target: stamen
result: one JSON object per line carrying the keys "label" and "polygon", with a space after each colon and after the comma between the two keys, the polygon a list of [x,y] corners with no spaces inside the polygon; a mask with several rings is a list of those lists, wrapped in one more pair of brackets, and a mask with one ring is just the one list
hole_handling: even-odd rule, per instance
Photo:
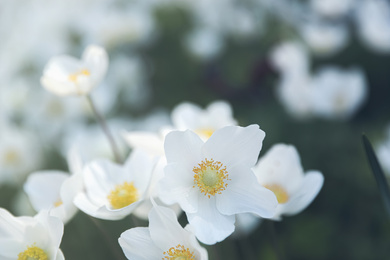
{"label": "stamen", "polygon": [[87,76],[91,75],[90,74],[89,70],[85,69],[83,69],[79,71],[69,75],[69,80],[73,82],[76,82],[78,77],[82,75]]}
{"label": "stamen", "polygon": [[287,192],[281,185],[277,184],[272,184],[268,185],[264,185],[264,187],[272,191],[275,195],[277,197],[278,203],[282,204],[286,203],[289,199],[289,196]]}
{"label": "stamen", "polygon": [[213,159],[209,160],[207,158],[198,165],[200,167],[194,167],[193,172],[195,173],[194,178],[194,187],[197,185],[202,193],[206,194],[210,199],[210,195],[221,194],[223,190],[225,190],[228,185],[225,181],[230,180],[228,177],[228,173],[225,166],[219,161],[215,162]]}
{"label": "stamen", "polygon": [[48,260],[48,257],[44,250],[34,245],[29,247],[26,250],[18,254],[18,256],[17,260]]}
{"label": "stamen", "polygon": [[125,181],[124,183],[116,186],[114,190],[111,191],[107,198],[114,209],[119,209],[127,206],[137,201],[138,201],[138,197],[139,197],[137,188],[133,185],[133,181],[129,183]]}
{"label": "stamen", "polygon": [[163,254],[166,255],[161,259],[164,260],[195,260],[195,256],[194,253],[189,250],[189,248],[185,248],[184,246],[179,244],[175,247],[171,247],[169,250],[164,252]]}
{"label": "stamen", "polygon": [[211,136],[214,132],[214,129],[208,128],[202,128],[195,130],[195,133],[201,136],[203,136],[207,138],[207,139],[211,137]]}
{"label": "stamen", "polygon": [[58,199],[54,204],[55,207],[58,207],[62,205],[63,203],[64,202],[60,199]]}

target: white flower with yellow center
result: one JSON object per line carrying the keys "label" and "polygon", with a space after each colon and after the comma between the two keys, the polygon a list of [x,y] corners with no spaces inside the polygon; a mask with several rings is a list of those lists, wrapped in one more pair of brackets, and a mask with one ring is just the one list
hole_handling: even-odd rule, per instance
{"label": "white flower with yellow center", "polygon": [[41,80],[41,84],[49,91],[59,96],[76,95],[86,95],[102,80],[105,75],[108,65],[108,57],[106,51],[101,47],[89,45],[83,53],[81,61],[71,56],[63,55],[54,57],[49,61],[44,70]]}
{"label": "white flower with yellow center", "polygon": [[149,185],[154,163],[148,155],[138,150],[134,150],[123,166],[119,165],[107,160],[95,160],[85,166],[83,170],[83,175],[85,191],[78,194],[75,198],[74,203],[78,208],[87,214],[97,218],[109,220],[118,220],[123,218],[132,213],[143,201],[146,195]]}
{"label": "white flower with yellow center", "polygon": [[179,223],[173,210],[162,206],[158,206],[152,201],[154,205],[149,214],[149,227],[138,227],[130,229],[122,233],[118,241],[127,259],[138,260],[208,260],[208,255],[206,250],[200,246],[194,235],[190,230],[190,225],[183,229]]}
{"label": "white flower with yellow center", "polygon": [[15,217],[5,209],[0,208],[0,259],[5,260],[61,260],[65,259],[59,247],[62,239],[63,231],[63,224],[61,220],[55,217],[49,216],[48,211],[42,211],[34,217]]}
{"label": "white flower with yellow center", "polygon": [[50,215],[60,218],[65,223],[69,221],[77,212],[77,208],[74,206],[73,201],[74,197],[83,189],[82,170],[82,164],[81,159],[75,149],[70,149],[67,158],[72,175],[65,172],[53,170],[38,171],[30,174],[24,186],[24,190],[28,196],[33,207],[37,212],[44,210],[49,210]]}
{"label": "white flower with yellow center", "polygon": [[274,220],[280,220],[282,215],[292,215],[297,214],[307,207],[317,195],[322,187],[324,179],[322,174],[317,171],[310,171],[304,174],[298,153],[294,146],[282,144],[276,144],[262,157],[253,169],[260,184],[274,192],[278,200],[278,205],[276,213],[273,217]]}
{"label": "white flower with yellow center", "polygon": [[237,125],[237,121],[233,117],[233,113],[230,104],[224,101],[215,101],[207,106],[205,109],[203,109],[197,105],[187,102],[180,104],[174,108],[171,115],[173,123],[176,129],[181,130],[186,130],[188,129],[193,131],[201,137],[204,142],[217,130],[223,127],[228,126]]}
{"label": "white flower with yellow center", "polygon": [[254,174],[251,169],[256,163],[265,134],[256,124],[247,127],[229,126],[218,130],[204,143],[197,134],[191,131],[175,131],[168,134],[165,141],[165,151],[167,162],[165,169],[165,175],[160,182],[160,198],[166,204],[178,203],[186,213],[189,222],[194,229],[194,233],[200,241],[206,244],[212,244],[221,241],[231,234],[234,230],[235,214],[244,213],[252,213],[265,218],[274,216],[277,203],[275,195],[257,182]]}

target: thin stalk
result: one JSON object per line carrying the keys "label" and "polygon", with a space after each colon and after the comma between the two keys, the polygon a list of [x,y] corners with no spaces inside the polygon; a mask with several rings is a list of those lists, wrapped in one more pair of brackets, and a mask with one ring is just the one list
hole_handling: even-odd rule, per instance
{"label": "thin stalk", "polygon": [[279,245],[277,236],[274,224],[274,221],[270,220],[268,222],[270,236],[271,238],[271,242],[274,249],[275,254],[278,260],[283,260],[283,257],[281,253],[280,247]]}
{"label": "thin stalk", "polygon": [[119,150],[112,135],[104,118],[99,112],[96,107],[90,95],[86,95],[86,98],[98,122],[106,136],[110,144],[114,157],[114,158],[117,163],[121,163],[121,159],[120,155]]}

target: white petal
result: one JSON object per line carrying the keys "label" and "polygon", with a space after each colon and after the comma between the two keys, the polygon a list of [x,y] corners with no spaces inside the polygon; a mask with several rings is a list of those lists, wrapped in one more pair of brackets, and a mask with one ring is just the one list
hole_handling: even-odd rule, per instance
{"label": "white petal", "polygon": [[127,259],[136,260],[161,260],[163,255],[163,251],[155,246],[155,245],[151,239],[148,228],[142,227],[136,227],[138,228],[133,228],[126,231],[122,233],[118,241]]}
{"label": "white petal", "polygon": [[202,109],[198,106],[194,104],[186,102],[178,105],[173,109],[171,115],[172,121],[176,128],[183,130],[191,129],[193,130],[197,128],[200,122],[200,114],[202,113]]}
{"label": "white petal", "polygon": [[24,190],[27,194],[33,207],[37,211],[44,209],[48,210],[54,207],[55,203],[60,199],[60,192],[61,186],[65,180],[69,178],[69,174],[61,171],[41,171],[30,174],[24,186]]}
{"label": "white petal", "polygon": [[317,171],[310,171],[306,173],[301,187],[297,194],[293,194],[291,199],[287,203],[283,205],[283,213],[287,215],[293,215],[298,213],[305,209],[314,199],[317,195],[321,189],[323,185],[324,179],[323,175]]}
{"label": "white petal", "polygon": [[129,177],[134,183],[134,185],[138,190],[142,194],[144,194],[148,187],[150,183],[152,171],[155,163],[152,160],[149,155],[139,149],[135,149],[137,150],[133,150],[129,157],[126,161],[124,166],[126,173]]}
{"label": "white petal", "polygon": [[0,237],[0,259],[5,260],[15,260],[17,255],[21,252],[22,252],[27,249],[25,247],[24,249],[23,241],[19,240],[10,239],[6,239],[2,237]]}
{"label": "white petal", "polygon": [[222,194],[217,194],[216,199],[216,204],[219,211],[223,214],[229,215],[241,213],[253,213],[265,218],[271,218],[275,213],[275,211],[278,204],[276,197],[273,192],[265,188],[258,183],[256,178],[252,171],[243,167],[234,167],[229,174],[229,178],[231,179],[228,183],[226,190],[222,191]]}
{"label": "white petal", "polygon": [[188,131],[173,131],[167,134],[164,145],[166,158],[167,158],[167,163],[180,163],[184,165],[191,170],[201,161],[201,148],[204,144],[200,137],[191,131],[187,130]]}
{"label": "white petal", "polygon": [[50,235],[50,243],[52,247],[53,248],[58,249],[60,245],[62,238],[64,230],[64,225],[62,221],[59,218],[55,217],[49,215],[47,211],[40,211],[34,218],[47,229]]}
{"label": "white petal", "polygon": [[155,203],[153,208],[149,214],[149,227],[150,235],[155,244],[161,249],[165,251],[172,247],[180,244],[187,247],[190,246],[186,244],[190,233],[182,228],[177,219],[176,215],[173,210],[166,207],[158,206]]}
{"label": "white petal", "polygon": [[[9,237],[9,238],[22,239],[23,237],[23,232],[25,225],[25,223],[18,218],[16,218],[9,212],[6,209],[0,208],[0,238]],[[31,219],[33,218],[28,218]]]}
{"label": "white petal", "polygon": [[145,132],[126,132],[122,134],[123,137],[127,143],[131,148],[138,148],[143,149],[149,152],[154,155],[164,155],[164,141],[158,134]]}
{"label": "white petal", "polygon": [[209,198],[203,195],[200,195],[199,200],[199,205],[197,213],[186,213],[189,222],[193,229],[198,240],[205,244],[209,245],[214,244],[223,240],[227,237],[234,231],[234,227],[235,217],[234,215],[227,216],[222,214],[217,210],[216,205],[215,198],[213,197]]}
{"label": "white petal", "polygon": [[65,260],[65,258],[61,250],[59,249],[57,253],[56,260]]}
{"label": "white petal", "polygon": [[108,64],[108,56],[106,50],[98,46],[92,45],[91,45],[87,47],[82,56],[82,60],[86,65],[89,70],[90,70],[91,76],[93,79],[93,85],[94,85],[100,82],[105,75],[107,70]]}
{"label": "white petal", "polygon": [[213,119],[213,125],[218,127],[219,128],[226,126],[233,125],[237,125],[237,123],[235,119],[234,121],[233,115],[232,108],[230,104],[224,101],[215,101],[208,106],[207,109],[210,118]]}
{"label": "white petal", "polygon": [[182,209],[187,212],[195,212],[198,207],[198,193],[197,189],[193,188],[194,182],[193,173],[188,170],[187,168],[180,164],[176,163],[166,165],[164,171],[166,176],[162,178],[159,183],[159,196],[162,201],[167,204],[179,203]]}
{"label": "white petal", "polygon": [[253,167],[257,161],[259,153],[260,152],[265,134],[262,130],[260,130],[258,125],[251,125],[247,127],[228,126],[215,131],[213,135],[208,139],[202,148],[202,155],[207,158],[222,162],[229,170],[229,167],[233,167],[237,164],[245,165],[249,167]]}

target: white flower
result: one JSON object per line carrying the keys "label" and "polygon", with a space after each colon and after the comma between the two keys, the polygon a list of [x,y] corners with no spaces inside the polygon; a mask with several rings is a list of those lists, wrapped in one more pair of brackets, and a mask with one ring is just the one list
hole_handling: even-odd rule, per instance
{"label": "white flower", "polygon": [[122,233],[118,241],[124,253],[128,259],[135,260],[187,259],[188,260],[207,260],[208,256],[207,252],[204,248],[200,246],[194,235],[189,231],[190,227],[188,226],[184,230],[177,220],[175,213],[171,209],[154,204],[153,208],[149,214],[149,228],[139,227],[130,229]]}
{"label": "white flower", "polygon": [[345,15],[351,8],[353,6],[354,2],[353,0],[311,0],[311,4],[313,9],[320,14],[325,16],[332,17],[336,17]]}
{"label": "white flower", "polygon": [[379,0],[373,1],[369,0],[365,0],[361,1],[357,9],[356,16],[358,27],[358,32],[364,43],[373,50],[382,53],[390,53],[390,5],[388,1],[384,0]]}
{"label": "white flower", "polygon": [[271,51],[270,60],[274,67],[284,75],[291,75],[301,74],[308,71],[309,67],[310,60],[309,59],[308,52],[304,45],[298,42],[294,41],[288,41],[290,42],[285,42],[278,45]]}
{"label": "white flower", "polygon": [[223,40],[221,35],[216,31],[212,29],[208,28],[198,28],[193,31],[189,34],[185,40],[185,45],[188,50],[193,54],[198,57],[202,59],[209,59],[214,57],[220,53],[223,47]]}
{"label": "white flower", "polygon": [[0,259],[5,260],[16,260],[35,259],[40,260],[44,259],[57,260],[63,260],[64,256],[59,248],[62,239],[63,231],[63,223],[58,218],[50,216],[47,211],[42,211],[34,217],[15,217],[6,210],[1,208],[0,209]]}
{"label": "white flower", "polygon": [[298,153],[294,146],[282,144],[276,144],[262,157],[253,169],[260,184],[274,192],[277,198],[279,203],[277,207],[276,213],[272,218],[276,220],[280,220],[282,214],[289,215],[293,215],[298,213],[305,209],[312,201],[316,196],[320,190],[323,184],[323,175],[317,171],[310,171],[304,174]]}
{"label": "white flower", "polygon": [[91,45],[87,47],[82,56],[82,60],[79,60],[73,57],[65,55],[55,57],[50,60],[49,61],[44,70],[41,80],[41,84],[48,90],[60,96],[75,95],[86,95],[102,80],[106,72],[108,64],[108,57],[106,51],[100,47]]}
{"label": "white flower", "polygon": [[123,166],[115,164],[110,161],[101,159],[93,161],[85,166],[83,170],[84,185],[86,190],[80,193],[75,197],[74,204],[81,210],[87,214],[97,218],[109,220],[118,220],[125,217],[134,211],[136,207],[140,205],[146,196],[154,164],[148,155],[138,150],[134,150]]}
{"label": "white flower", "polygon": [[72,176],[65,172],[52,170],[39,171],[30,174],[24,186],[24,190],[28,196],[33,207],[37,212],[44,210],[49,210],[49,214],[59,218],[65,223],[69,221],[77,212],[77,208],[74,206],[73,201],[74,197],[83,189],[82,170],[82,163],[80,158],[74,147],[68,152],[68,160],[69,166]]}
{"label": "white flower", "polygon": [[312,103],[312,111],[318,116],[329,118],[333,118],[346,119],[352,116],[360,107],[367,98],[367,89],[365,77],[362,71],[358,69],[343,70],[335,67],[325,67],[316,72],[312,80],[313,88],[311,99]]}
{"label": "white flower", "polygon": [[181,103],[174,108],[171,115],[173,126],[169,126],[161,127],[159,133],[140,131],[125,132],[123,136],[129,146],[133,148],[140,148],[147,151],[153,155],[164,155],[164,147],[163,147],[165,138],[168,133],[174,130],[191,130],[198,134],[204,141],[212,135],[214,131],[223,127],[231,125],[237,125],[236,121],[233,117],[232,109],[229,103],[222,101],[216,101],[208,105],[207,109],[203,109],[197,105],[187,102]]}
{"label": "white flower", "polygon": [[174,127],[179,130],[192,130],[200,136],[202,140],[206,141],[215,131],[223,127],[228,126],[237,125],[237,121],[233,118],[233,114],[232,109],[230,104],[224,101],[215,101],[210,104],[204,109],[203,109],[197,105],[187,102],[182,103],[174,108],[171,115]]}
{"label": "white flower", "polygon": [[333,24],[321,22],[313,23],[309,22],[302,25],[300,29],[301,34],[305,41],[311,49],[315,54],[324,56],[327,55],[332,55],[336,53],[343,48],[347,44],[348,38],[348,31],[346,27],[340,24]]}
{"label": "white flower", "polygon": [[189,130],[183,132],[175,131],[168,134],[165,141],[165,152],[168,164],[165,168],[165,176],[160,182],[160,199],[167,204],[178,203],[186,213],[189,222],[194,229],[194,233],[200,241],[206,244],[213,244],[224,239],[234,231],[235,214],[249,212],[264,217],[270,217],[274,215],[277,202],[275,195],[260,185],[251,169],[256,163],[265,134],[256,124],[247,127],[229,126],[218,130],[204,143],[200,137],[193,132]]}
{"label": "white flower", "polygon": [[21,129],[15,126],[9,124],[5,120],[0,127],[0,183],[5,183],[14,184],[23,182],[29,173],[39,168],[43,160],[42,149],[36,139],[35,135],[25,129]]}

